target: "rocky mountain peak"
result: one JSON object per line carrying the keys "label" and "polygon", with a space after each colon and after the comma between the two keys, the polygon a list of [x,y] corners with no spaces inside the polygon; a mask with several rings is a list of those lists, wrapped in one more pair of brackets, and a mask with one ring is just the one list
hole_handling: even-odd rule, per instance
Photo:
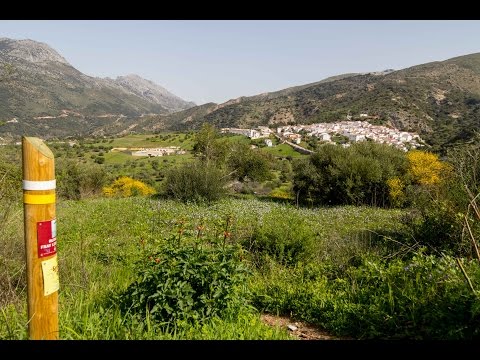
{"label": "rocky mountain peak", "polygon": [[62,57],[59,53],[45,43],[34,41],[29,39],[17,40],[6,38],[0,38],[0,56],[24,60],[34,63],[40,64],[50,62],[57,62],[69,65],[66,59]]}
{"label": "rocky mountain peak", "polygon": [[176,111],[185,109],[196,105],[194,104],[196,103],[188,102],[173,94],[161,86],[149,80],[143,78],[135,74],[131,74],[123,76],[119,76],[113,81],[129,92],[147,100],[160,104],[168,109]]}

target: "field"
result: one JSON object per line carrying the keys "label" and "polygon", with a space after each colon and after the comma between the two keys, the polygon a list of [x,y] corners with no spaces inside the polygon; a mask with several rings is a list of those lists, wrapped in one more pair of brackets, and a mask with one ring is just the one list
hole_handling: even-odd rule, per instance
{"label": "field", "polygon": [[281,144],[273,147],[264,148],[263,151],[270,153],[275,156],[280,157],[285,157],[289,156],[293,158],[296,158],[305,157],[307,156],[296,151],[290,146],[286,144]]}
{"label": "field", "polygon": [[[262,181],[234,178],[221,188],[223,195],[214,199],[185,198],[182,203],[160,188],[164,175],[169,168],[193,160],[193,153],[155,158],[136,158],[125,152],[110,152],[112,147],[144,146],[153,141],[165,146],[181,143],[192,149],[191,134],[131,135],[122,139],[82,140],[75,145],[59,142],[49,143],[56,156],[58,253],[60,273],[60,339],[296,339],[286,328],[264,323],[264,319],[279,317],[308,324],[336,337],[359,339],[480,339],[480,270],[470,239],[458,236],[462,206],[453,212],[426,198],[424,208],[407,206],[394,208],[392,203],[386,206],[321,205],[317,202],[328,190],[337,195],[353,180],[332,177],[343,173],[334,171],[328,187],[319,185],[308,202],[299,202],[291,191],[295,173],[307,169],[306,176],[318,174],[312,168],[292,166],[292,159],[300,155],[283,145],[268,149],[260,142],[237,136],[225,136],[221,141],[240,141],[257,146],[277,156],[268,158],[270,177]],[[0,164],[2,192],[0,198],[0,311],[0,339],[27,339],[26,289],[21,194],[17,186],[21,178],[19,147],[5,147]],[[159,193],[141,197],[139,192],[123,196],[102,192],[102,187],[120,175],[128,175],[156,186]],[[208,162],[196,161],[196,167],[188,167],[187,179],[180,173],[172,179],[186,185],[179,193],[201,189],[206,178],[220,179],[214,169],[203,171]],[[428,196],[448,196],[430,185],[418,188]],[[385,164],[377,166],[377,170],[389,166],[383,155],[406,157],[383,148],[379,156]],[[247,146],[229,155],[256,153]],[[262,163],[246,163],[254,171]],[[361,197],[363,187],[351,188]],[[335,161],[348,161],[345,156],[335,156]],[[445,182],[454,195],[459,196],[454,187]],[[472,228],[476,235],[479,229],[472,219]],[[343,169],[350,171],[352,164],[345,162]],[[350,160],[360,153],[350,152]],[[359,162],[366,169],[367,161]]]}
{"label": "field", "polygon": [[[396,211],[386,211],[355,207],[310,210],[298,210],[290,206],[255,200],[224,200],[212,206],[186,205],[172,201],[131,198],[127,199],[100,199],[84,201],[63,201],[57,204],[58,234],[58,246],[61,286],[59,298],[60,335],[61,339],[163,339],[178,338],[201,339],[289,339],[286,329],[270,328],[260,322],[260,312],[256,310],[247,312],[234,320],[215,320],[200,328],[186,328],[175,335],[157,328],[153,324],[143,323],[130,319],[106,301],[114,293],[126,288],[135,277],[136,261],[145,253],[141,241],[153,244],[166,238],[174,231],[178,220],[186,220],[186,231],[193,231],[198,224],[206,224],[205,237],[213,237],[223,219],[228,216],[232,216],[231,241],[237,242],[247,241],[260,227],[287,226],[296,221],[303,230],[315,235],[315,257],[327,256],[324,252],[328,248],[333,252],[335,246],[350,247],[360,246],[360,241],[372,241],[376,236],[366,230],[376,231],[394,226],[400,213]],[[0,339],[26,338],[25,289],[25,279],[21,278],[16,290],[16,301],[3,305],[3,316],[0,321]],[[10,239],[4,246],[15,244],[18,253],[9,265],[10,269],[22,269],[22,224],[20,216],[15,218]],[[253,284],[261,284],[261,276],[259,272],[249,277]],[[285,222],[275,225],[274,219]],[[347,260],[338,258],[339,262]]]}

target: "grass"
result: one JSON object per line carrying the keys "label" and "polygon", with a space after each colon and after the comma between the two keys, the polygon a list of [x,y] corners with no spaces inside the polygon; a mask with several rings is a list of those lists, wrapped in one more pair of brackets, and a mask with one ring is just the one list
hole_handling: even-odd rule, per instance
{"label": "grass", "polygon": [[193,142],[190,134],[186,133],[172,133],[164,132],[166,133],[156,134],[128,135],[121,137],[114,138],[113,141],[107,141],[103,140],[96,142],[94,141],[90,143],[95,146],[108,144],[109,146],[118,147],[141,147],[152,148],[168,146],[179,146],[186,150],[192,150]]}
{"label": "grass", "polygon": [[[286,329],[270,328],[259,320],[262,312],[286,315],[324,327],[334,334],[365,338],[449,339],[478,338],[480,299],[475,291],[471,291],[453,258],[446,256],[424,256],[421,251],[399,254],[399,242],[404,233],[400,220],[405,211],[349,206],[326,208],[296,208],[290,204],[250,199],[225,199],[212,204],[185,204],[169,200],[146,198],[107,199],[100,198],[80,201],[59,201],[57,205],[58,250],[61,286],[59,296],[60,335],[62,339],[289,339]],[[205,239],[221,238],[229,217],[229,243],[241,243],[246,251],[245,263],[251,272],[246,285],[250,293],[250,307],[244,308],[237,316],[215,317],[203,323],[162,327],[147,316],[145,320],[121,311],[112,299],[137,279],[138,261],[147,258],[152,250],[182,227],[184,237],[195,239],[200,225]],[[21,203],[11,211],[9,227],[2,230],[1,244],[3,264],[0,275],[13,289],[13,293],[5,294],[0,308],[0,339],[26,339],[26,298],[22,249],[14,247],[22,238]],[[475,290],[480,288],[480,269],[474,260],[462,262]]]}
{"label": "grass", "polygon": [[[59,295],[61,338],[67,339],[289,339],[285,329],[273,329],[261,324],[258,312],[245,312],[235,319],[215,319],[201,326],[183,328],[174,333],[164,331],[152,324],[144,324],[106,305],[105,300],[114,292],[126,288],[135,277],[135,260],[142,256],[141,240],[152,243],[171,234],[178,221],[185,218],[187,231],[192,231],[199,224],[206,224],[205,233],[212,235],[218,233],[225,216],[230,215],[233,220],[231,230],[233,240],[239,241],[251,237],[258,226],[262,226],[264,220],[276,218],[275,213],[295,213],[307,222],[323,241],[317,244],[318,249],[324,243],[339,241],[342,236],[351,236],[367,228],[375,229],[392,226],[400,212],[367,208],[297,209],[289,205],[264,202],[257,200],[227,199],[212,205],[187,205],[172,201],[135,198],[123,199],[99,199],[75,201],[61,201],[57,204],[58,250],[61,287]],[[26,316],[24,306],[26,293],[24,288],[19,287],[15,298],[11,297],[12,302],[3,304],[0,320],[0,339],[25,338]],[[16,239],[21,239],[21,221],[15,221],[9,231],[14,231]],[[17,257],[14,268],[21,268],[22,257]],[[2,245],[6,246],[7,238],[2,238]]]}
{"label": "grass", "polygon": [[290,156],[293,158],[299,158],[309,156],[300,153],[296,151],[290,146],[287,144],[280,144],[280,145],[269,147],[262,148],[262,151],[265,151],[272,154],[273,155],[279,157],[285,157]]}

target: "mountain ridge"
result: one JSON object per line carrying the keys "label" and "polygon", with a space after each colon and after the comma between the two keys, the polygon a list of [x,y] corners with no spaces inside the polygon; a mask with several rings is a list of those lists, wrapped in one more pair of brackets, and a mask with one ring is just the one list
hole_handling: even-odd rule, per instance
{"label": "mountain ridge", "polygon": [[[173,129],[184,130],[187,124],[191,128],[199,128],[203,122],[209,122],[218,127],[252,127],[260,125],[275,126],[298,123],[303,124],[339,121],[350,119],[359,120],[359,114],[366,114],[372,123],[392,126],[401,130],[418,132],[431,145],[433,150],[443,149],[453,144],[469,141],[475,132],[480,130],[480,53],[474,53],[445,60],[421,64],[398,70],[388,69],[382,72],[356,73],[328,81],[321,81],[275,92],[273,96],[263,94],[230,100],[222,104],[209,107],[209,111],[202,110],[197,112],[195,108],[162,117],[163,123]],[[149,128],[142,126],[143,132]]]}
{"label": "mountain ridge", "polygon": [[87,76],[70,65],[62,56],[45,44],[24,40],[16,49],[11,39],[0,38],[0,63],[5,64],[14,60],[17,73],[6,81],[0,82],[0,119],[0,135],[18,136],[24,133],[46,136],[76,136],[116,134],[130,132],[197,129],[206,121],[218,127],[255,127],[261,125],[273,127],[288,124],[304,124],[359,119],[360,113],[373,123],[392,126],[401,130],[417,132],[435,149],[469,141],[480,128],[480,52],[417,65],[398,70],[389,69],[364,73],[341,74],[315,82],[252,96],[242,96],[219,104],[209,103],[196,106],[191,102],[186,102],[159,85],[133,74],[104,79]]}
{"label": "mountain ridge", "polygon": [[[134,118],[148,113],[165,114],[194,106],[193,102],[188,102],[169,92],[159,85],[141,78],[137,75],[117,80],[88,76],[75,68],[55,50],[47,44],[28,39],[18,40],[0,37],[0,77],[2,68],[7,76],[0,83],[0,124],[0,134],[11,137],[27,133],[33,136],[44,134],[48,129],[48,136],[68,136],[70,127],[72,134],[83,134],[102,124],[98,117],[106,124],[121,117]],[[62,118],[64,122],[54,127],[42,120]]]}

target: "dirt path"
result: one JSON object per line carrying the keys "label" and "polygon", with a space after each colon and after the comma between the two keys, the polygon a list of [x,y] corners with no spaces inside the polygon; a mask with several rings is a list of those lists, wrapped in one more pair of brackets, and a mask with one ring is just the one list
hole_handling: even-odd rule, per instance
{"label": "dirt path", "polygon": [[302,340],[353,340],[352,338],[342,337],[337,337],[330,334],[326,331],[318,327],[308,324],[304,322],[292,320],[291,318],[283,316],[276,316],[269,314],[261,314],[261,320],[268,325],[273,326],[278,326],[289,330],[290,335]]}

